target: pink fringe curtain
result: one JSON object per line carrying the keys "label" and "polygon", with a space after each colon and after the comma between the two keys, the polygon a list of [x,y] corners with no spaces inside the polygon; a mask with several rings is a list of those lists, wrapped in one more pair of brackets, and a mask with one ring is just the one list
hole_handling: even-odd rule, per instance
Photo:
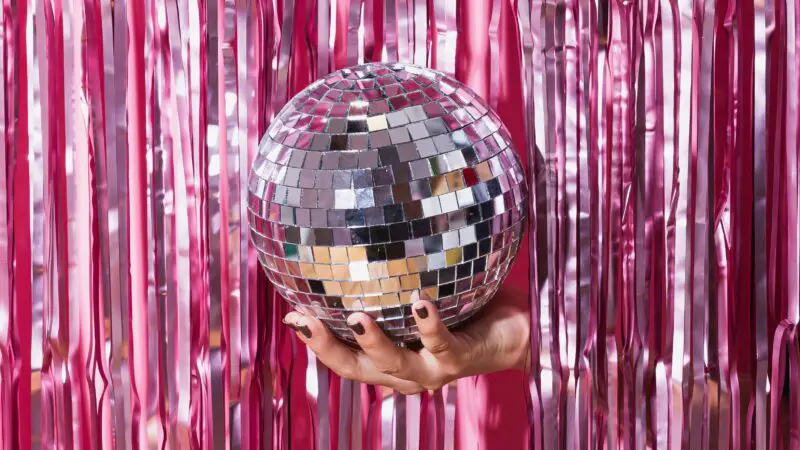
{"label": "pink fringe curtain", "polygon": [[[800,72],[800,1],[791,0],[249,0],[0,0],[0,448],[117,449],[555,449],[800,449],[800,185],[798,179]],[[256,147],[272,116],[294,93],[326,73],[355,63],[375,61],[408,61],[452,73],[488,100],[506,123],[527,164],[532,186],[530,245],[510,278],[530,288],[533,356],[531,377],[508,373],[466,379],[435,393],[407,397],[340,379],[319,364],[280,322],[286,305],[275,301],[256,263],[245,224],[247,173]]]}

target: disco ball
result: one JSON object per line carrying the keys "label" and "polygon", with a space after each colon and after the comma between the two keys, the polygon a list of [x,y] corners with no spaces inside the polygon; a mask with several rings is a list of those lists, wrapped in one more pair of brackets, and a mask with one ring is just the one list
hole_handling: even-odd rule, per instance
{"label": "disco ball", "polygon": [[411,65],[375,63],[343,69],[318,80],[294,97],[275,117],[260,144],[249,179],[249,227],[260,264],[279,293],[300,312],[320,318],[340,339],[355,341],[346,323],[347,315],[360,310],[372,316],[394,342],[401,344],[419,339],[411,307],[418,298],[433,301],[447,326],[454,326],[470,317],[491,298],[508,272],[520,244],[526,218],[527,192],[524,174],[509,135],[496,114],[469,88],[440,72]]}

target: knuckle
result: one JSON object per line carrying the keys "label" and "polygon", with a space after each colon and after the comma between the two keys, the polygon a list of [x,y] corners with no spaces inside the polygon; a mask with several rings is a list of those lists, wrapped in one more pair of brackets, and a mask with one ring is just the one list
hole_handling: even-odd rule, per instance
{"label": "knuckle", "polygon": [[430,391],[434,391],[440,388],[441,386],[441,385],[426,383],[424,386],[425,389]]}
{"label": "knuckle", "polygon": [[355,377],[352,369],[348,368],[344,367],[346,368],[332,368],[333,371],[338,375],[343,378],[353,380],[355,379]]}
{"label": "knuckle", "polygon": [[344,366],[331,369],[338,375],[343,378],[356,381],[360,379],[360,371],[358,366]]}
{"label": "knuckle", "polygon": [[455,360],[441,365],[442,380],[442,384],[450,380],[459,378],[463,372],[464,364],[459,360]]}
{"label": "knuckle", "polygon": [[404,395],[415,395],[421,393],[425,389],[421,386],[417,386],[419,387],[414,387],[404,388],[398,389],[399,392]]}
{"label": "knuckle", "polygon": [[387,365],[382,365],[378,367],[376,367],[380,372],[386,375],[394,376],[399,374],[402,370],[400,366],[395,364],[389,364]]}
{"label": "knuckle", "polygon": [[449,341],[443,340],[438,340],[427,347],[429,352],[434,355],[439,355],[447,352],[451,349],[451,345]]}
{"label": "knuckle", "polygon": [[437,390],[444,386],[446,383],[444,379],[442,378],[439,378],[431,380],[428,381],[423,385],[426,390],[430,390],[432,391]]}

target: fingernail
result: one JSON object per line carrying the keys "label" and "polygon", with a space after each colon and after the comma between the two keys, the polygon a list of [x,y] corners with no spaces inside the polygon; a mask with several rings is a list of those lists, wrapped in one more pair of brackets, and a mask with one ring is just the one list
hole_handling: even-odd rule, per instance
{"label": "fingernail", "polygon": [[362,335],[366,332],[362,324],[358,322],[357,322],[353,324],[349,324],[349,327],[358,335]]}
{"label": "fingernail", "polygon": [[427,306],[422,305],[416,308],[415,308],[417,313],[420,318],[425,319],[428,317],[428,311],[426,307]]}
{"label": "fingernail", "polygon": [[290,321],[285,318],[283,318],[282,321],[285,325],[292,329],[292,330],[297,331],[298,329],[296,324]]}
{"label": "fingernail", "polygon": [[297,325],[296,324],[295,329],[299,331],[308,339],[312,338],[312,334],[310,330],[307,326],[303,325]]}

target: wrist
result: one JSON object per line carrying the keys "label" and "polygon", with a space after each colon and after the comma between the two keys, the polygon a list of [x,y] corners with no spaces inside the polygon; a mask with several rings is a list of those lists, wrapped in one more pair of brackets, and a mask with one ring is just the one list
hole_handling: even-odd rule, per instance
{"label": "wrist", "polygon": [[530,335],[528,331],[521,336],[522,340],[518,344],[517,356],[513,362],[512,369],[519,370],[527,374],[530,373],[531,367],[531,360],[532,354],[530,344]]}
{"label": "wrist", "polygon": [[514,368],[523,372],[526,374],[529,374],[531,370],[531,352],[529,346],[523,353],[523,356],[517,362]]}
{"label": "wrist", "polygon": [[519,370],[526,374],[530,372],[531,362],[530,329],[530,323],[527,314],[522,314],[514,317],[507,325],[510,332],[507,332],[506,344],[502,350],[497,352],[498,356],[503,355],[498,361],[504,370]]}

